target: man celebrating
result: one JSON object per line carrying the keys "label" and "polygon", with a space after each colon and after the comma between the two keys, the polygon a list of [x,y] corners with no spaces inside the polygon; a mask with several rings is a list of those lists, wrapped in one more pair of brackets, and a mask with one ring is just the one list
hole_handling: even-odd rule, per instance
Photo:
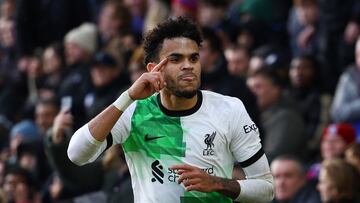
{"label": "man celebrating", "polygon": [[[199,90],[201,68],[199,60],[199,49],[202,40],[198,28],[191,22],[181,17],[176,19],[170,19],[159,25],[145,36],[144,44],[145,56],[148,72],[143,75],[111,105],[85,125],[76,131],[69,144],[68,153],[70,160],[79,165],[85,164],[95,160],[101,153],[113,144],[122,144],[131,175],[135,202],[165,203],[216,202],[232,202],[232,200],[244,202],[269,202],[273,197],[273,180],[266,157],[262,150],[257,127],[252,121],[241,101],[235,98],[220,95],[212,92]],[[233,167],[235,160],[240,163],[247,177],[246,180],[231,180]]]}

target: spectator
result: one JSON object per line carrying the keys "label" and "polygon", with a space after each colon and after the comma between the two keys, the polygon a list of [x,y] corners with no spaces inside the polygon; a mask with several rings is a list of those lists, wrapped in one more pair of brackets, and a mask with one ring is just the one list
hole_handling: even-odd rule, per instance
{"label": "spectator", "polygon": [[53,124],[55,117],[57,114],[59,110],[59,105],[55,98],[49,98],[47,99],[43,99],[38,101],[35,108],[35,121],[37,126],[39,130],[42,135],[45,135],[46,133],[50,128]]}
{"label": "spectator", "polygon": [[312,185],[307,183],[304,168],[299,160],[295,157],[286,155],[283,155],[278,157],[272,162],[271,166],[271,170],[274,177],[275,185],[275,199],[271,202],[274,203],[320,203],[320,198],[319,194],[316,190]]}
{"label": "spectator", "polygon": [[115,100],[120,94],[122,89],[130,85],[129,79],[124,72],[123,68],[118,65],[116,61],[110,54],[103,52],[99,52],[94,55],[91,66],[91,76],[93,87],[86,95],[84,101],[87,118],[88,121],[103,110]]}
{"label": "spectator", "polygon": [[234,76],[236,77],[240,77],[245,79],[247,77],[247,73],[249,68],[250,56],[248,49],[242,46],[237,46],[235,45],[225,50],[225,55],[228,65],[228,70],[229,74]]}
{"label": "spectator", "polygon": [[322,80],[324,83],[324,90],[332,94],[334,92],[339,76],[349,64],[353,61],[354,55],[353,48],[360,31],[359,27],[360,17],[360,2],[356,0],[350,0],[346,1],[338,0],[320,0],[319,3],[320,12],[319,35],[319,47],[318,56],[322,65]]}
{"label": "spectator", "polygon": [[353,166],[353,167],[357,169],[357,170],[360,175],[360,143],[353,143],[345,152],[345,157],[347,162]]}
{"label": "spectator", "polygon": [[147,72],[146,66],[144,64],[144,51],[142,47],[138,47],[133,53],[129,63],[129,71],[130,75],[131,83],[134,83],[143,73]]}
{"label": "spectator", "polygon": [[9,203],[14,202],[16,203],[21,202],[39,202],[40,199],[39,192],[37,191],[33,181],[29,173],[25,169],[17,167],[13,168],[11,168],[7,170],[5,177],[4,187],[3,185],[4,190],[7,195],[7,200]]}
{"label": "spectator", "polygon": [[126,54],[131,53],[135,46],[135,40],[131,33],[131,21],[132,17],[130,12],[127,7],[118,1],[110,0],[105,2],[100,12],[98,24],[100,42],[99,45],[100,49],[103,49],[115,56],[117,63],[122,64],[124,67],[127,63]]}
{"label": "spectator", "polygon": [[96,50],[97,45],[96,42],[96,25],[87,23],[70,31],[65,37],[65,53],[66,65],[68,66],[69,72],[67,76],[62,83],[60,87],[59,95],[60,99],[69,98],[72,107],[71,110],[74,115],[75,122],[74,124],[75,126],[82,125],[85,121],[86,117],[83,106],[83,103],[86,92],[91,86],[90,69],[90,62],[93,54]]}
{"label": "spectator", "polygon": [[124,0],[125,7],[126,6],[127,6],[132,16],[132,34],[134,35],[137,42],[141,40],[141,37],[143,33],[144,29],[145,16],[146,16],[148,9],[149,5],[147,0]]}
{"label": "spectator", "polygon": [[283,92],[281,81],[276,73],[272,70],[268,68],[263,68],[256,72],[251,76],[249,77],[248,82],[249,87],[255,95],[257,99],[257,104],[261,113],[261,123],[264,128],[265,133],[264,148],[270,162],[279,155],[286,154],[302,155],[307,139],[305,135],[305,130],[303,121],[301,117],[294,109],[289,100]]}
{"label": "spectator", "polygon": [[317,187],[321,195],[321,199],[323,203],[357,203],[357,197],[359,189],[358,184],[359,176],[351,165],[347,164],[344,160],[338,159],[333,159],[331,160],[325,160],[322,165],[323,166],[320,172],[319,183]]}
{"label": "spectator", "polygon": [[65,69],[65,61],[64,50],[62,44],[55,43],[48,46],[44,51],[42,56],[43,72],[44,76],[43,83],[43,87],[39,91],[39,98],[49,98],[57,96],[62,81],[69,71]]}
{"label": "spectator", "polygon": [[358,38],[355,49],[356,61],[355,65],[350,67],[343,73],[342,73],[338,84],[336,90],[335,94],[331,108],[331,116],[334,122],[360,122],[360,99],[359,101],[360,95],[360,38]]}
{"label": "spectator", "polygon": [[[323,132],[321,141],[320,145],[321,149],[321,156],[322,160],[327,160],[339,158],[343,158],[345,154],[344,154],[346,150],[351,144],[355,142],[356,134],[355,129],[351,125],[344,123],[339,124],[331,124],[326,127]],[[321,163],[314,163],[310,168],[307,175],[308,179],[312,179],[315,183],[317,181],[321,167]]]}
{"label": "spectator", "polygon": [[59,112],[55,118],[53,127],[47,133],[45,141],[45,149],[50,164],[54,172],[58,174],[59,179],[54,178],[50,192],[52,200],[63,200],[75,197],[87,193],[100,190],[102,184],[104,171],[103,170],[101,160],[85,166],[79,167],[73,164],[66,156],[67,147],[71,136],[74,123],[73,117],[69,109],[65,109]]}
{"label": "spectator", "polygon": [[320,13],[319,12],[319,6],[316,0],[294,0],[294,7],[291,9],[290,14],[288,21],[288,32],[290,37],[289,41],[290,41],[291,50],[294,57],[305,54],[312,55],[317,53],[318,39],[317,40],[318,22]]}
{"label": "spectator", "polygon": [[319,80],[318,69],[318,65],[313,57],[305,55],[296,57],[292,60],[289,73],[290,81],[291,85],[288,92],[291,97],[295,102],[297,109],[301,115],[305,124],[306,128],[306,136],[309,141],[307,145],[307,149],[309,158],[314,154],[320,141],[313,138],[319,137],[316,134],[319,130],[322,110],[321,95],[318,84]]}

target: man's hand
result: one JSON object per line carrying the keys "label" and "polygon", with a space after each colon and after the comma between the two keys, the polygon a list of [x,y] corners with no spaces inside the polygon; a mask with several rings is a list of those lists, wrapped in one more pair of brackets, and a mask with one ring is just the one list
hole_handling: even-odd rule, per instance
{"label": "man's hand", "polygon": [[52,137],[52,140],[54,144],[58,144],[62,142],[65,134],[64,131],[68,128],[72,128],[73,124],[73,118],[72,114],[68,111],[60,111],[56,117],[55,117],[54,121]]}
{"label": "man's hand", "polygon": [[209,175],[204,171],[199,168],[190,165],[184,164],[175,165],[170,167],[170,169],[177,171],[180,176],[178,180],[179,184],[183,183],[186,191],[214,192],[218,192],[224,195],[234,199],[239,195],[240,190],[240,186],[236,180],[227,179]]}
{"label": "man's hand", "polygon": [[178,164],[180,165],[175,165],[171,167],[169,167],[173,170],[177,170],[180,176],[178,180],[179,184],[183,183],[185,187],[186,191],[190,191],[194,190],[202,192],[211,192],[216,191],[219,187],[220,189],[221,185],[219,185],[215,179],[216,178],[215,176],[211,176],[204,171],[196,167],[185,164]]}
{"label": "man's hand", "polygon": [[129,89],[128,92],[131,99],[136,100],[140,99],[144,99],[150,96],[155,92],[157,92],[164,88],[166,84],[163,77],[161,72],[162,70],[165,66],[168,60],[165,58],[158,64],[149,72],[142,74],[134,83]]}

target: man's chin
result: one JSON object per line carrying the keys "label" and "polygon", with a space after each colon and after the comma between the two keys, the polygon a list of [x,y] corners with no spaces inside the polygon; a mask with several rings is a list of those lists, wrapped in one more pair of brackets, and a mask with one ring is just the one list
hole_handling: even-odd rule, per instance
{"label": "man's chin", "polygon": [[173,93],[178,97],[182,98],[186,98],[188,99],[193,98],[196,94],[197,96],[197,89],[192,89],[194,90],[180,90],[182,91],[178,90]]}

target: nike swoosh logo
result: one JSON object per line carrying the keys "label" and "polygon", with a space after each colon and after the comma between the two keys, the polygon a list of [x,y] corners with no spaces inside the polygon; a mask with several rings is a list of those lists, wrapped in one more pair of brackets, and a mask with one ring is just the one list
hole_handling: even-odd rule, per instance
{"label": "nike swoosh logo", "polygon": [[164,137],[165,136],[152,136],[148,134],[145,135],[145,140],[146,142],[157,139]]}

